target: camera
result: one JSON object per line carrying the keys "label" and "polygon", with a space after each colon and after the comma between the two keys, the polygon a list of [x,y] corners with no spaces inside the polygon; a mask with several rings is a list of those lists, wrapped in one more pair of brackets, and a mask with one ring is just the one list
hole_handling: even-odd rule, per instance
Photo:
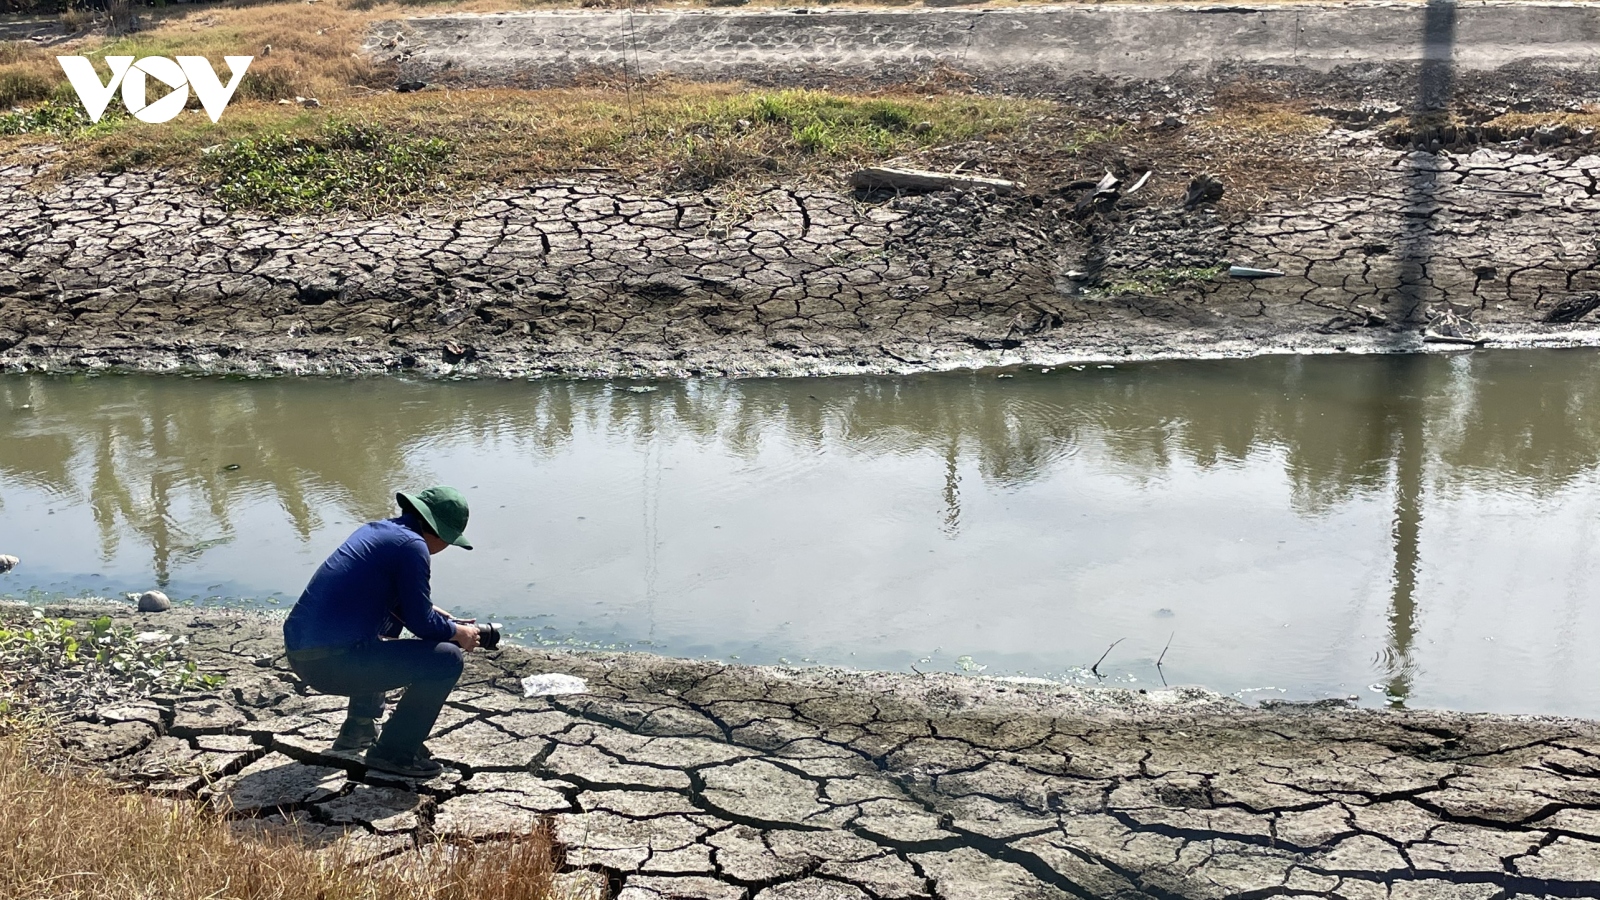
{"label": "camera", "polygon": [[480,623],[475,625],[478,632],[480,649],[496,650],[501,639],[501,623]]}

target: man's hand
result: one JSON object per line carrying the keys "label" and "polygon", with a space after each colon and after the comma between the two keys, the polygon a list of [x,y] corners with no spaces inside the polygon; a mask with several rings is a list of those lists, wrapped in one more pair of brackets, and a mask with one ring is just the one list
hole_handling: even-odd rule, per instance
{"label": "man's hand", "polygon": [[476,618],[469,618],[463,619],[455,617],[447,611],[435,605],[433,608],[436,613],[453,622],[470,624],[476,622]]}
{"label": "man's hand", "polygon": [[458,623],[453,641],[459,645],[463,650],[470,651],[479,648],[479,631],[474,625]]}

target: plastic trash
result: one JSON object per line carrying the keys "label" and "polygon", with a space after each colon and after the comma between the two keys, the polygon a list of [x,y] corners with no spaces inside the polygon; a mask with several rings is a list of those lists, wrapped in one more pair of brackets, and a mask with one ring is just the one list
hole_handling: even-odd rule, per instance
{"label": "plastic trash", "polygon": [[521,681],[525,697],[588,693],[585,679],[574,676],[556,673],[525,676]]}

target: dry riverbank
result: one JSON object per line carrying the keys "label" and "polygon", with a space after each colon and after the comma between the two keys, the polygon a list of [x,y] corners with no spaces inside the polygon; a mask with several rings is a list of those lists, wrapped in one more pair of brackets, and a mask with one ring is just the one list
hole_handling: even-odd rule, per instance
{"label": "dry riverbank", "polygon": [[[1498,343],[1595,344],[1600,336],[1580,319],[1600,302],[1596,255],[1600,157],[1477,152],[1433,155],[1371,147],[1350,151],[1372,185],[1365,191],[1255,208],[1183,209],[1175,199],[1133,197],[1103,215],[1076,219],[1071,194],[862,197],[816,185],[775,186],[733,199],[712,194],[652,195],[620,184],[582,180],[486,190],[459,207],[332,220],[270,218],[226,212],[208,194],[159,173],[82,177],[36,191],[32,166],[0,168],[0,220],[17,224],[0,245],[0,365],[13,370],[121,368],[261,372],[380,372],[406,368],[436,373],[674,376],[856,373],[1092,359],[1251,354],[1268,350],[1415,350],[1430,311],[1455,308]],[[1250,281],[1226,276],[1235,263],[1285,272],[1284,276]]]}
{"label": "dry riverbank", "polygon": [[[1600,344],[1588,318],[1600,303],[1599,82],[1564,40],[1596,15],[1589,5],[1487,4],[1411,35],[1417,8],[1382,4],[1361,7],[1059,8],[1009,12],[647,15],[641,44],[655,69],[615,71],[616,14],[438,17],[372,24],[369,13],[319,7],[316,40],[265,61],[224,127],[73,124],[71,110],[44,104],[0,148],[0,368],[438,374],[652,376],[864,373],[1109,359],[1417,349],[1428,322],[1445,311],[1475,321],[1491,344]],[[1204,60],[1163,56],[1118,69],[1122,56],[1082,35],[1094,16],[1112,16],[1141,35],[1188,31],[1228,37]],[[847,177],[859,163],[886,162],[1013,180],[1013,193],[853,191]],[[164,20],[158,37],[175,51],[211,52],[227,33],[183,13]],[[1036,42],[1055,64],[1018,67],[1001,32]],[[328,93],[314,109],[275,102],[296,78]],[[282,8],[230,10],[228,22],[290,27]],[[1395,40],[1376,46],[1338,25],[1392,21]],[[860,22],[903,31],[899,41],[862,44]],[[48,61],[36,47],[11,66],[38,81]],[[1450,65],[1407,61],[1449,38]],[[1232,265],[1282,275],[1230,278]],[[707,54],[666,52],[690,39]],[[1196,48],[1178,39],[1130,45]],[[738,79],[710,87],[674,79]],[[1507,22],[1529,38],[1506,44]],[[332,168],[300,171],[308,157]]]}
{"label": "dry riverbank", "polygon": [[[569,869],[598,872],[621,898],[1202,898],[1274,896],[1361,898],[1515,898],[1595,896],[1600,865],[1600,728],[1575,720],[1313,707],[1248,708],[1204,691],[1083,690],[973,678],[744,667],[645,656],[506,650],[475,655],[429,746],[460,772],[423,784],[386,781],[325,750],[342,716],[339,700],[306,693],[283,664],[276,623],[253,615],[185,610],[140,615],[122,606],[116,621],[188,639],[183,653],[224,682],[216,688],[77,708],[59,737],[79,758],[151,791],[210,798],[266,829],[298,825],[310,842],[337,841],[375,863],[426,839],[494,842],[550,818]],[[583,678],[585,693],[525,696],[524,678],[551,672]]]}

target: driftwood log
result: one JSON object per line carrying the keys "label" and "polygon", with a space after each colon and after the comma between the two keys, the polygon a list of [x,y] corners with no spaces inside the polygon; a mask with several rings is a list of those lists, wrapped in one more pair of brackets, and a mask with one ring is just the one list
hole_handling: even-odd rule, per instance
{"label": "driftwood log", "polygon": [[850,178],[851,187],[863,189],[888,189],[908,191],[933,191],[953,189],[986,190],[999,194],[1009,194],[1016,189],[1018,183],[1008,180],[922,170],[881,167],[869,167],[856,171]]}

